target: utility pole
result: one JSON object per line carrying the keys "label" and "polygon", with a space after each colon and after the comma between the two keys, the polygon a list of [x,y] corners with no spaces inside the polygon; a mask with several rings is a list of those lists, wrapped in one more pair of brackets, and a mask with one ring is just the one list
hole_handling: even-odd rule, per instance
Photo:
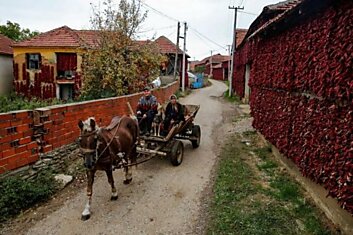
{"label": "utility pole", "polygon": [[[231,59],[229,59],[228,62],[228,75],[227,73],[228,77],[228,81],[230,81],[230,75],[231,63]],[[228,52],[231,57],[231,45],[227,45],[228,49]]]}
{"label": "utility pole", "polygon": [[213,77],[213,69],[212,62],[213,64],[212,59],[212,52],[213,52],[211,49],[210,53],[211,51],[210,62],[210,75],[212,79]]}
{"label": "utility pole", "polygon": [[180,30],[180,22],[178,22],[177,25],[177,38],[176,49],[175,58],[174,73],[174,79],[176,80],[177,71],[178,63],[179,47]]}
{"label": "utility pole", "polygon": [[183,38],[184,40],[183,51],[182,72],[182,92],[186,91],[185,90],[185,74],[186,58],[186,32],[188,28],[187,29],[187,24],[188,23],[184,22],[184,36],[179,38]]}
{"label": "utility pole", "polygon": [[230,7],[229,5],[229,9],[235,10],[234,11],[235,14],[234,19],[233,37],[232,51],[231,58],[231,71],[229,83],[229,97],[233,96],[232,95],[232,86],[234,70],[234,62],[235,56],[236,44],[237,34],[236,30],[237,16],[237,11],[240,10],[244,10],[244,7]]}

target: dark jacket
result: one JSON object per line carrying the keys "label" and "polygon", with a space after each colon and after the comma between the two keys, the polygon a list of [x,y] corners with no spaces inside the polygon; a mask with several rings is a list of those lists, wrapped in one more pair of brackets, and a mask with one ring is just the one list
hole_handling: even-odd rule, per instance
{"label": "dark jacket", "polygon": [[165,119],[170,120],[180,121],[184,121],[184,110],[183,106],[179,103],[177,101],[176,105],[177,109],[174,109],[171,103],[168,103],[167,107],[166,108],[165,115]]}

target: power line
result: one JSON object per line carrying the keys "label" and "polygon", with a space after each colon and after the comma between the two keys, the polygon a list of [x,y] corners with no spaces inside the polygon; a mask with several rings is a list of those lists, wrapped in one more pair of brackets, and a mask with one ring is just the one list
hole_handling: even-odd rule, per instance
{"label": "power line", "polygon": [[259,14],[249,12],[243,11],[239,11],[239,13],[242,13],[250,15],[258,16]]}
{"label": "power line", "polygon": [[192,27],[190,26],[189,26],[192,31],[193,29],[193,31],[209,41],[218,46],[223,48],[227,48],[215,42],[209,38],[202,34],[198,31]]}
{"label": "power line", "polygon": [[171,26],[167,26],[159,28],[154,28],[143,31],[137,32],[140,33],[144,33],[152,31],[160,30],[165,29],[173,28],[176,26],[174,25],[169,25]]}
{"label": "power line", "polygon": [[169,16],[162,12],[154,8],[143,2],[140,3],[147,8],[148,8],[160,15],[165,17],[176,22],[178,22],[180,21],[176,19],[170,16]]}

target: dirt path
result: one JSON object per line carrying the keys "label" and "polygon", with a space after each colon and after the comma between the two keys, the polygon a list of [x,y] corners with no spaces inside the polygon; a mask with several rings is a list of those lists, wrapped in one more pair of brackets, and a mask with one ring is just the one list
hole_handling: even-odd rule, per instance
{"label": "dirt path", "polygon": [[213,85],[207,88],[196,90],[189,96],[180,101],[186,104],[201,104],[201,108],[194,122],[201,126],[202,133],[201,146],[197,149],[193,150],[190,142],[184,142],[185,151],[183,163],[178,167],[173,167],[169,160],[157,158],[138,166],[133,172],[133,182],[129,185],[122,185],[123,171],[116,171],[114,175],[119,196],[118,201],[110,201],[110,189],[105,175],[101,174],[95,179],[91,219],[84,222],[80,220],[81,214],[86,200],[85,189],[80,189],[76,195],[67,200],[63,200],[63,206],[39,221],[29,228],[21,230],[16,229],[12,231],[20,231],[24,234],[143,234],[186,234],[203,233],[203,226],[196,228],[200,223],[203,195],[209,184],[212,174],[212,170],[217,158],[217,154],[222,137],[227,128],[225,122],[231,120],[223,120],[223,114],[234,111],[231,105],[219,99],[227,88],[222,82],[212,81]]}

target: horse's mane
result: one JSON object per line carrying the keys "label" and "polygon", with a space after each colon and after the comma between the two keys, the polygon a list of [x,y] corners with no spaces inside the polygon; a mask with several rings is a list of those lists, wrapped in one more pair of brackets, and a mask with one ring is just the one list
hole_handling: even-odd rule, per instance
{"label": "horse's mane", "polygon": [[[90,132],[95,130],[92,130],[92,128],[90,124],[92,119],[94,122],[95,120],[95,118],[93,117],[89,117],[88,119],[82,122],[83,123],[83,127],[82,130],[85,131]],[[99,127],[95,121],[96,124],[95,127],[97,129],[99,129]]]}

